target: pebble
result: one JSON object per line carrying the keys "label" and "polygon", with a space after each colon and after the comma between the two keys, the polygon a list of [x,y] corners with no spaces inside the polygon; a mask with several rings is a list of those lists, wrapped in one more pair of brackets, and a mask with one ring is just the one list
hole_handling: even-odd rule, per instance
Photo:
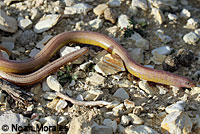
{"label": "pebble", "polygon": [[131,120],[130,116],[124,115],[122,115],[121,120],[121,124],[124,126],[126,126],[131,122],[132,118]]}
{"label": "pebble", "polygon": [[75,0],[64,0],[66,6],[69,7],[75,4]]}
{"label": "pebble", "polygon": [[98,6],[93,9],[93,12],[98,16],[102,15],[104,12],[108,7],[108,5],[106,4],[99,4]]}
{"label": "pebble", "polygon": [[31,20],[35,21],[41,17],[41,15],[38,9],[34,8],[32,8],[31,11]]}
{"label": "pebble", "polygon": [[131,113],[127,115],[131,118],[132,125],[133,124],[140,125],[144,123],[143,119],[140,118],[140,117],[133,113]]}
{"label": "pebble", "polygon": [[80,69],[84,71],[85,71],[89,68],[92,63],[93,65],[93,61],[90,60],[90,61],[84,63],[80,65]]}
{"label": "pebble", "polygon": [[43,49],[45,44],[54,36],[51,35],[47,35],[43,37],[43,39],[36,44],[36,47],[40,49]]}
{"label": "pebble", "polygon": [[166,35],[165,35],[163,31],[159,29],[159,31],[158,29],[155,33],[155,35],[159,36],[158,37],[161,41],[162,42],[166,44],[172,41],[172,38],[170,36]]}
{"label": "pebble", "polygon": [[104,11],[104,16],[105,20],[107,20],[111,22],[113,25],[116,21],[116,17],[115,14],[112,10],[111,8],[106,8]]}
{"label": "pebble", "polygon": [[186,102],[184,101],[179,101],[174,104],[170,105],[167,107],[165,109],[166,112],[169,113],[182,111],[183,113],[184,109],[184,106],[185,108]]}
{"label": "pebble", "polygon": [[194,32],[190,32],[186,34],[183,36],[183,38],[184,42],[189,44],[194,45],[198,42],[199,38]]}
{"label": "pebble", "polygon": [[22,47],[23,46],[24,46],[32,42],[35,43],[37,39],[37,35],[34,31],[30,30],[25,30],[24,32],[20,34],[20,35],[17,39]]}
{"label": "pebble", "polygon": [[56,98],[57,97],[56,93],[52,92],[45,92],[43,96],[44,98],[48,100],[52,100]]}
{"label": "pebble", "polygon": [[[20,132],[15,130],[16,129],[10,129],[13,128],[12,125],[17,126],[15,125],[23,127],[28,125],[28,119],[21,114],[9,113],[3,113],[5,114],[1,114],[0,117],[0,125],[2,129],[2,127],[3,125],[7,125],[8,131],[5,132],[8,133],[15,133]],[[0,130],[0,133],[5,133],[1,128]]]}
{"label": "pebble", "polygon": [[178,18],[178,16],[174,14],[169,13],[168,16],[169,20],[176,21]]}
{"label": "pebble", "polygon": [[[96,125],[92,127],[92,134],[113,134],[113,128],[111,127],[106,126],[102,125]],[[78,134],[78,133],[77,132],[77,134]]]}
{"label": "pebble", "polygon": [[141,125],[134,127],[136,126],[131,125],[131,126],[125,128],[125,133],[128,134],[160,134],[158,132],[149,127],[145,125]]}
{"label": "pebble", "polygon": [[118,57],[110,54],[106,54],[103,58],[101,58],[99,62],[95,65],[95,70],[100,73],[104,75],[105,76],[118,73],[118,72],[125,71],[125,69],[123,61],[122,62],[121,58]]}
{"label": "pebble", "polygon": [[120,104],[116,106],[112,109],[114,117],[115,116],[119,116],[121,112],[122,112],[124,108],[124,104]]}
{"label": "pebble", "polygon": [[103,96],[103,91],[95,89],[91,89],[93,90],[90,90],[84,93],[86,94],[84,99],[88,101],[93,101],[91,100],[95,101],[99,99]]}
{"label": "pebble", "polygon": [[147,81],[140,81],[139,83],[139,87],[148,94],[150,95],[154,95],[155,93],[155,92],[149,85]]}
{"label": "pebble", "polygon": [[133,40],[134,42],[135,40],[135,46],[139,48],[143,48],[145,50],[149,50],[149,42],[145,39],[139,34],[136,32],[134,32],[134,35],[133,33],[129,39]]}
{"label": "pebble", "polygon": [[136,7],[141,9],[145,11],[149,10],[148,9],[148,5],[147,0],[132,0],[131,7]]}
{"label": "pebble", "polygon": [[29,19],[21,19],[18,21],[18,25],[22,30],[26,30],[31,28],[32,26],[32,21]]}
{"label": "pebble", "polygon": [[67,119],[66,116],[59,116],[58,119],[58,125],[65,125],[67,123]]}
{"label": "pebble", "polygon": [[96,86],[101,85],[103,85],[105,80],[105,78],[97,73],[91,72],[90,74],[89,72],[89,76],[86,78],[86,82],[91,84],[92,85]]}
{"label": "pebble", "polygon": [[104,23],[103,19],[97,19],[99,18],[89,21],[89,24],[92,28],[97,29],[101,28],[103,25],[103,21]]}
{"label": "pebble", "polygon": [[35,48],[33,49],[32,49],[29,55],[31,57],[37,56],[35,55],[37,54],[41,51],[39,49]]}
{"label": "pebble", "polygon": [[57,92],[63,91],[63,89],[61,85],[58,81],[56,77],[52,75],[51,75],[47,77],[46,82],[47,80],[47,85],[53,90]]}
{"label": "pebble", "polygon": [[187,19],[191,17],[191,14],[189,10],[185,9],[183,9],[180,14],[180,18],[181,17],[185,19]]}
{"label": "pebble", "polygon": [[161,124],[161,129],[162,133],[181,134],[187,134],[191,133],[192,127],[192,122],[188,115],[185,113],[181,111],[177,111],[179,112],[173,112],[167,115],[163,120]]}
{"label": "pebble", "polygon": [[[72,47],[64,46],[64,47],[60,49],[60,56],[63,57],[65,55],[77,50],[80,49],[80,46]],[[72,64],[80,64],[86,59],[84,58],[86,57],[82,56],[72,62]]]}
{"label": "pebble", "polygon": [[50,15],[45,15],[41,18],[40,19],[34,27],[34,32],[39,33],[41,33],[48,30],[53,27],[53,26],[57,24],[58,21],[61,16],[62,15],[54,14],[48,14]]}
{"label": "pebble", "polygon": [[124,105],[128,111],[130,108],[131,110],[135,107],[135,103],[134,102],[127,99],[125,100],[124,101]]}
{"label": "pebble", "polygon": [[113,121],[110,119],[104,119],[103,124],[104,125],[112,128],[114,133],[117,131],[117,124],[116,120],[113,120]]}
{"label": "pebble", "polygon": [[156,48],[151,51],[151,54],[154,55],[156,54],[154,53],[157,53],[161,55],[169,55],[172,51],[173,49],[169,47],[171,46],[162,46],[157,48]]}
{"label": "pebble", "polygon": [[196,87],[192,88],[192,90],[190,92],[190,93],[193,97],[195,94],[197,94],[195,95],[200,94],[200,87]]}
{"label": "pebble", "polygon": [[123,100],[125,99],[129,99],[129,95],[128,94],[124,88],[121,88],[117,89],[117,90],[114,94],[114,95],[112,96],[117,97]]}
{"label": "pebble", "polygon": [[57,104],[55,109],[58,111],[60,111],[65,108],[68,104],[65,100],[60,99]]}
{"label": "pebble", "polygon": [[173,72],[177,70],[178,68],[179,63],[177,57],[178,56],[176,56],[174,54],[166,56],[163,62],[162,61],[163,70]]}
{"label": "pebble", "polygon": [[144,63],[144,52],[142,48],[133,48],[135,49],[131,48],[128,48],[129,54],[132,56],[130,57],[134,57],[134,61],[136,61],[138,63]]}
{"label": "pebble", "polygon": [[198,28],[199,24],[199,21],[195,20],[197,19],[191,18],[187,20],[187,22],[186,26],[183,27],[189,29],[194,29]]}
{"label": "pebble", "polygon": [[161,25],[165,19],[164,20],[164,16],[161,10],[157,8],[152,8],[151,13],[151,15],[152,13],[155,19],[158,23],[159,24]]}
{"label": "pebble", "polygon": [[126,28],[130,26],[129,19],[130,18],[126,15],[123,14],[119,16],[118,19],[118,27],[120,27],[122,29]]}
{"label": "pebble", "polygon": [[0,10],[0,29],[6,32],[14,33],[17,32],[18,28],[17,21],[15,18],[9,16],[2,10]]}
{"label": "pebble", "polygon": [[85,3],[79,3],[77,4],[76,4],[70,7],[65,7],[64,14],[68,15],[79,14],[85,14],[91,10],[92,10],[93,6],[90,5]]}
{"label": "pebble", "polygon": [[120,7],[121,5],[121,0],[109,0],[108,4],[110,8],[111,7]]}
{"label": "pebble", "polygon": [[42,89],[44,92],[48,92],[51,91],[51,87],[50,89],[46,81],[44,81],[46,80],[42,81]]}
{"label": "pebble", "polygon": [[10,51],[12,51],[15,46],[15,40],[17,40],[13,37],[1,37],[1,46],[2,46],[9,50]]}

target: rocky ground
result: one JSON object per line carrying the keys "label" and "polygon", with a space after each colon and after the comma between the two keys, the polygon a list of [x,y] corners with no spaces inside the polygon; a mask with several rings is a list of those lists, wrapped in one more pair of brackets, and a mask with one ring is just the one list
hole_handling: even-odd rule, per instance
{"label": "rocky ground", "polygon": [[[0,2],[0,35],[1,45],[12,52],[10,59],[17,60],[23,60],[35,56],[53,36],[66,31],[93,31],[108,35],[120,43],[123,47],[127,49],[134,60],[148,67],[157,69],[166,70],[192,79],[197,83],[197,87],[191,89],[168,86],[147,82],[134,77],[126,71],[122,61],[119,57],[110,55],[105,51],[97,47],[92,47],[87,45],[90,49],[89,53],[66,66],[61,67],[57,72],[49,76],[41,82],[34,85],[23,87],[14,86],[15,91],[19,91],[24,95],[21,102],[18,101],[20,97],[14,98],[10,92],[4,88],[11,83],[4,82],[0,84],[0,132],[19,132],[24,133],[28,130],[34,133],[38,132],[43,133],[61,133],[78,134],[82,133],[103,134],[156,134],[160,133],[181,134],[198,134],[200,130],[200,90],[199,86],[200,68],[200,31],[199,27],[200,19],[200,7],[199,0],[101,0],[97,1],[93,0],[5,0]],[[52,60],[85,46],[78,44],[71,44],[66,47],[62,48]],[[10,58],[3,50],[2,54],[4,58]],[[71,100],[62,95],[67,95],[76,100]],[[28,96],[27,103],[23,100],[24,96]],[[12,124],[17,125],[12,130]],[[60,96],[59,92],[63,92]]]}

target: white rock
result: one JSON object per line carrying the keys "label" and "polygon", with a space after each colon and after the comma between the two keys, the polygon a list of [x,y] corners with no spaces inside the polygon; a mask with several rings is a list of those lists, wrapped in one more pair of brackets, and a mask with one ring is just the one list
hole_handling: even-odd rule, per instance
{"label": "white rock", "polygon": [[56,110],[59,111],[60,111],[66,107],[68,103],[64,100],[60,99],[57,104],[56,106]]}
{"label": "white rock", "polygon": [[126,134],[160,134],[158,132],[149,127],[144,125],[139,125],[141,126],[138,126],[134,127],[136,126],[131,126],[126,128],[125,131]]}
{"label": "white rock", "polygon": [[165,35],[163,31],[159,29],[159,31],[158,29],[155,33],[155,35],[157,35],[160,40],[164,43],[168,43],[172,41],[172,38],[170,36],[166,35]]}
{"label": "white rock", "polygon": [[127,15],[122,14],[122,16],[121,14],[118,18],[118,27],[122,28],[120,29],[126,28],[130,26],[129,19]]}
{"label": "white rock", "polygon": [[185,113],[180,111],[178,112],[173,112],[167,115],[164,119],[161,124],[161,129],[162,133],[167,133],[165,132],[172,134],[185,134],[183,133],[187,134],[191,133],[192,127],[192,122],[188,115]]}
{"label": "white rock", "polygon": [[37,33],[41,33],[48,30],[53,27],[53,26],[57,24],[58,21],[61,16],[62,15],[54,14],[50,14],[48,15],[44,15],[38,22],[34,27],[34,31]]}
{"label": "white rock", "polygon": [[161,25],[162,24],[164,20],[164,16],[161,10],[157,8],[152,8],[151,14],[153,14],[156,21]]}
{"label": "white rock", "polygon": [[181,17],[187,19],[191,17],[191,14],[189,10],[185,9],[183,9],[180,14]]}
{"label": "white rock", "polygon": [[131,120],[130,116],[124,115],[122,115],[121,120],[121,124],[125,126],[129,124]]}
{"label": "white rock", "polygon": [[161,47],[153,49],[151,53],[152,53],[153,56],[155,53],[155,52],[161,55],[167,55],[171,53],[172,52],[172,48],[171,50],[170,46],[161,46]]}
{"label": "white rock", "polygon": [[186,104],[185,101],[180,101],[176,102],[176,103],[169,106],[165,108],[165,110],[168,114],[169,113],[175,112],[184,111],[184,108]]}
{"label": "white rock", "polygon": [[53,90],[58,92],[63,91],[63,89],[61,85],[57,80],[55,76],[51,75],[47,77],[47,83],[49,87]]}
{"label": "white rock", "polygon": [[131,113],[127,115],[131,118],[131,122],[134,124],[140,125],[144,123],[144,121],[138,116],[135,114]]}
{"label": "white rock", "polygon": [[128,94],[124,89],[125,88],[121,88],[117,89],[117,90],[114,94],[113,96],[117,97],[121,99],[129,99],[129,95]]}
{"label": "white rock", "polygon": [[113,121],[110,119],[104,119],[103,124],[104,125],[112,128],[114,133],[115,132],[117,131],[117,124],[116,120],[113,120]]}
{"label": "white rock", "polygon": [[155,94],[155,91],[151,88],[147,82],[148,81],[140,81],[139,83],[139,87],[143,90],[148,94],[153,95]]}
{"label": "white rock", "polygon": [[131,6],[134,7],[140,8],[141,9],[145,11],[149,10],[148,9],[148,7],[147,0],[132,0]]}
{"label": "white rock", "polygon": [[97,19],[99,18],[89,21],[89,24],[92,28],[97,29],[101,28],[103,25],[103,19]]}
{"label": "white rock", "polygon": [[194,29],[198,28],[199,24],[199,21],[195,20],[197,19],[191,18],[187,20],[187,23],[185,27],[184,25],[184,28],[193,29]]}
{"label": "white rock", "polygon": [[69,7],[75,4],[75,1],[73,0],[64,0],[66,6]]}
{"label": "white rock", "polygon": [[32,26],[32,21],[29,19],[20,19],[18,22],[19,27],[23,30],[26,30],[31,28]]}
{"label": "white rock", "polygon": [[103,14],[106,8],[108,8],[108,5],[106,4],[99,4],[98,6],[93,9],[93,12],[97,15],[99,16]]}
{"label": "white rock", "polygon": [[119,114],[123,111],[124,107],[124,104],[120,104],[116,106],[112,109],[114,117],[115,116],[119,116]]}
{"label": "white rock", "polygon": [[32,49],[29,55],[31,57],[33,57],[40,52],[40,50],[35,48],[33,49]]}
{"label": "white rock", "polygon": [[52,100],[56,98],[57,97],[56,93],[52,92],[47,92],[43,94],[43,96],[45,99]]}
{"label": "white rock", "polygon": [[196,43],[199,39],[199,38],[194,32],[190,32],[190,33],[185,34],[183,38],[184,42],[190,44],[195,45]]}
{"label": "white rock", "polygon": [[66,116],[59,116],[58,119],[58,125],[65,125],[67,123],[67,119]]}
{"label": "white rock", "polygon": [[87,68],[88,70],[88,67],[94,62],[92,61],[88,61],[90,62],[86,62],[80,65],[80,69],[84,71],[86,71]]}
{"label": "white rock", "polygon": [[0,10],[0,29],[7,32],[14,33],[18,30],[17,22],[15,18],[9,16],[2,10]]}
{"label": "white rock", "polygon": [[79,3],[77,4],[76,4],[70,7],[65,7],[64,14],[69,15],[77,14],[81,14],[84,13],[85,14],[91,10],[92,10],[93,6],[90,5],[85,3]]}
{"label": "white rock", "polygon": [[37,10],[39,9],[33,8],[31,10],[31,20],[35,21],[35,20],[39,19],[41,15],[39,11]]}
{"label": "white rock", "polygon": [[104,84],[105,78],[97,73],[91,72],[90,74],[89,72],[89,77],[86,78],[86,82],[87,82],[95,86]]}
{"label": "white rock", "polygon": [[169,20],[170,20],[174,21],[178,19],[178,16],[174,14],[169,13],[168,16]]}
{"label": "white rock", "polygon": [[121,5],[121,0],[109,0],[108,4],[109,4],[110,7],[120,7]]}

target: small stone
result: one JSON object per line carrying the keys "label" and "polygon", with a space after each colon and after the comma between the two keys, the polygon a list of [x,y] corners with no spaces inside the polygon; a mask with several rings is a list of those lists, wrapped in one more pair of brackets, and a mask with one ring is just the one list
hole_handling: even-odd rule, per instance
{"label": "small stone", "polygon": [[135,103],[134,102],[127,99],[124,101],[124,105],[128,111],[128,109],[133,109],[135,107]]}
{"label": "small stone", "polygon": [[73,0],[64,0],[66,6],[69,7],[75,4],[75,1]]}
{"label": "small stone", "polygon": [[63,89],[61,85],[58,81],[55,76],[49,75],[51,76],[48,76],[46,80],[47,80],[47,83],[49,87],[53,90],[58,92],[63,91]]}
{"label": "small stone", "polygon": [[168,113],[177,112],[182,111],[183,113],[184,109],[185,105],[186,105],[185,101],[180,101],[176,102],[176,103],[169,106],[165,108],[165,111]]}
{"label": "small stone", "polygon": [[108,5],[106,4],[99,4],[98,6],[93,9],[93,12],[98,16],[102,15],[104,12],[107,7],[108,9]]}
{"label": "small stone", "polygon": [[29,19],[20,19],[18,22],[19,27],[23,30],[26,30],[31,28],[32,26],[32,21]]}
{"label": "small stone", "polygon": [[1,37],[1,46],[2,46],[9,50],[10,51],[12,51],[15,46],[15,40],[17,40],[13,37]]}
{"label": "small stone", "polygon": [[129,55],[130,53],[131,57],[134,57],[134,61],[136,61],[138,63],[144,63],[144,53],[143,49],[139,48],[133,48],[135,49],[129,48],[128,47]]}
{"label": "small stone", "polygon": [[117,124],[116,120],[113,120],[113,121],[110,119],[104,119],[103,124],[104,125],[112,128],[114,133],[117,131]]}
{"label": "small stone", "polygon": [[37,33],[41,33],[48,30],[53,27],[53,26],[57,24],[58,21],[61,16],[62,15],[54,14],[48,14],[50,15],[45,15],[41,18],[40,19],[36,25],[34,27],[34,31]]}
{"label": "small stone", "polygon": [[108,5],[109,3],[109,7],[120,7],[121,5],[121,0],[109,0]]}
{"label": "small stone", "polygon": [[35,21],[41,17],[41,15],[39,11],[37,10],[39,9],[33,8],[31,10],[31,20]]}
{"label": "small stone", "polygon": [[164,119],[161,124],[161,129],[162,133],[181,134],[187,134],[191,133],[192,127],[192,122],[188,115],[185,113],[181,111],[177,111],[179,112],[173,112],[167,115]]}
{"label": "small stone", "polygon": [[58,111],[60,111],[65,108],[68,104],[65,100],[60,99],[57,104],[55,109]]}
{"label": "small stone", "polygon": [[189,29],[194,29],[198,28],[199,24],[199,21],[195,20],[197,19],[191,18],[187,20],[187,22],[186,26],[183,27]]}
{"label": "small stone", "polygon": [[34,31],[30,30],[25,30],[17,39],[19,42],[21,46],[25,46],[30,43],[32,42],[35,43],[37,39],[37,35]]}
{"label": "small stone", "polygon": [[15,18],[9,16],[2,10],[0,10],[0,29],[7,32],[14,33],[18,30],[17,22]]}
{"label": "small stone", "polygon": [[86,62],[80,65],[80,69],[84,71],[86,71],[91,64],[93,64],[93,61],[88,61],[90,62]]}
{"label": "small stone", "polygon": [[163,70],[173,72],[177,70],[178,68],[178,66],[180,63],[178,60],[177,56],[173,54],[171,55],[166,56],[162,64],[163,68]]}
{"label": "small stone", "polygon": [[183,38],[184,42],[190,44],[195,45],[196,43],[197,41],[198,43],[199,38],[194,32],[190,32],[190,33],[185,34]]}
{"label": "small stone", "polygon": [[110,33],[115,37],[118,29],[118,27],[116,25],[108,28],[105,29]]}
{"label": "small stone", "polygon": [[44,93],[43,97],[46,99],[51,100],[55,99],[57,97],[56,93],[52,92],[47,92],[45,93]]}
{"label": "small stone", "polygon": [[191,14],[189,10],[185,9],[183,9],[180,14],[180,17],[187,19],[191,17]]}
{"label": "small stone", "polygon": [[45,44],[54,36],[51,35],[47,35],[43,37],[43,39],[36,44],[36,47],[40,49],[43,49]]}
{"label": "small stone", "polygon": [[169,20],[176,21],[178,18],[178,16],[174,14],[169,13],[168,16]]}
{"label": "small stone", "polygon": [[127,115],[131,118],[131,122],[134,124],[140,125],[144,123],[144,121],[139,117],[135,114],[132,113]]}
{"label": "small stone", "polygon": [[33,49],[32,49],[29,55],[31,57],[33,57],[40,52],[40,50],[35,48]]}
{"label": "small stone", "polygon": [[114,117],[115,116],[119,116],[119,114],[123,111],[124,107],[124,104],[120,104],[116,106],[112,109]]}
{"label": "small stone", "polygon": [[151,51],[151,52],[153,56],[156,52],[157,53],[161,55],[168,55],[172,52],[172,48],[171,48],[168,46],[161,46],[163,47],[156,48]]}
{"label": "small stone", "polygon": [[100,125],[96,125],[92,127],[92,134],[113,134],[113,129],[111,127]]}
{"label": "small stone", "polygon": [[143,125],[139,125],[139,126],[134,127],[136,126],[130,126],[125,129],[125,133],[128,134],[160,134],[158,132],[147,126]]}
{"label": "small stone", "polygon": [[199,94],[200,94],[200,87],[196,87],[192,88],[192,90],[190,92],[191,95],[193,96]]}
{"label": "small stone", "polygon": [[[18,126],[22,127],[22,128],[27,126],[28,124],[28,119],[21,114],[9,113],[3,113],[5,114],[1,114],[0,117],[0,124],[1,128],[3,126],[6,126],[3,128],[8,128],[8,131],[7,129],[6,133],[19,133],[19,130],[12,129],[13,127],[11,126],[15,125],[13,126]],[[5,133],[5,131],[4,131],[1,129],[0,128],[0,133]]]}
{"label": "small stone", "polygon": [[106,54],[95,66],[95,70],[100,73],[104,75],[105,76],[113,74],[115,74],[121,71],[125,71],[125,68],[123,62],[119,57],[111,55],[112,54]]}
{"label": "small stone", "polygon": [[95,86],[102,85],[104,84],[105,78],[102,76],[96,73],[91,72],[90,74],[89,72],[89,77],[86,78],[86,82],[87,82]]}
{"label": "small stone", "polygon": [[143,90],[148,94],[153,95],[155,94],[155,91],[151,88],[147,82],[148,81],[140,81],[139,83],[139,87]]}
{"label": "small stone", "polygon": [[141,9],[145,11],[149,10],[148,9],[148,7],[147,0],[132,0],[131,7],[136,7]]}
{"label": "small stone", "polygon": [[42,89],[44,92],[48,92],[51,91],[51,90],[48,85],[46,81],[44,80],[42,83]]}
{"label": "small stone", "polygon": [[99,18],[89,21],[89,24],[92,28],[97,29],[101,28],[103,25],[103,21],[104,23],[103,19],[97,19]]}
{"label": "small stone", "polygon": [[161,41],[162,42],[166,44],[172,41],[172,38],[170,36],[166,35],[164,35],[164,32],[162,30],[158,30],[155,32],[155,36],[156,34]]}
{"label": "small stone", "polygon": [[146,49],[144,50],[149,50],[149,42],[145,39],[139,34],[135,32],[134,31],[134,35],[133,33],[129,39],[134,40],[132,41],[136,41],[135,42],[136,47]]}
{"label": "small stone", "polygon": [[[79,46],[73,47],[64,46],[64,47],[60,49],[60,56],[63,57],[65,55],[75,51],[81,48]],[[84,61],[85,57],[83,56],[80,57],[72,62],[72,64],[80,64]]]}
{"label": "small stone", "polygon": [[105,20],[106,20],[110,21],[113,25],[116,21],[116,18],[114,13],[113,12],[110,8],[106,8],[104,11],[104,16]]}
{"label": "small stone", "polygon": [[113,96],[117,97],[123,100],[125,99],[129,99],[129,95],[128,94],[124,89],[125,88],[119,88],[114,94]]}
{"label": "small stone", "polygon": [[[51,109],[55,109],[57,104],[58,103],[60,99],[56,98],[53,98],[53,100],[47,104],[47,107]],[[49,100],[51,100],[50,98]]]}
{"label": "small stone", "polygon": [[58,119],[58,125],[65,125],[67,123],[67,119],[66,116],[59,116]]}
{"label": "small stone", "polygon": [[164,16],[161,10],[157,8],[152,8],[151,13],[152,14],[153,14],[156,21],[161,25],[162,24],[164,20]]}
{"label": "small stone", "polygon": [[121,14],[118,18],[118,27],[120,27],[122,29],[126,28],[130,26],[129,19],[127,15],[122,14],[122,16]]}
{"label": "small stone", "polygon": [[65,7],[64,14],[68,15],[79,14],[83,14],[81,13],[85,14],[91,10],[92,10],[93,7],[91,5],[84,3],[79,3],[77,4],[76,4],[70,7]]}
{"label": "small stone", "polygon": [[130,116],[124,115],[122,115],[121,119],[121,123],[123,126],[127,126],[130,122],[132,119],[131,120]]}
{"label": "small stone", "polygon": [[95,89],[97,90],[94,89],[90,90],[84,93],[86,94],[85,100],[89,101],[93,100],[94,101],[100,99],[103,95],[103,91],[99,90]]}

